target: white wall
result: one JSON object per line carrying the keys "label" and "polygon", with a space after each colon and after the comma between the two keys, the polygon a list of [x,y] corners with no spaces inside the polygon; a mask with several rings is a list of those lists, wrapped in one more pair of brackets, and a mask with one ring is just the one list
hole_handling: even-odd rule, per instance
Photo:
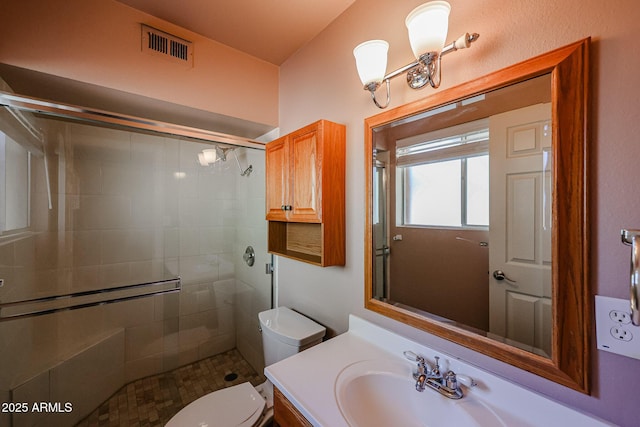
{"label": "white wall", "polygon": [[[624,425],[636,425],[640,416],[637,398],[640,393],[640,361],[598,351],[592,346],[592,396],[587,396],[365,310],[363,306],[364,172],[364,118],[380,112],[360,85],[351,51],[358,43],[375,37],[390,41],[389,71],[399,67],[413,59],[403,23],[406,16],[422,0],[359,0],[315,39],[282,65],[280,72],[280,128],[283,134],[321,118],[347,124],[347,265],[343,268],[320,268],[285,259],[279,259],[279,304],[290,306],[320,321],[337,334],[347,330],[348,313],[354,313],[426,344],[435,346],[569,405]],[[487,0],[480,2],[450,0],[452,7],[449,31],[451,40],[466,31],[480,33],[480,40],[470,49],[447,56],[443,61],[443,89],[469,80],[586,37],[592,36],[592,58],[590,167],[592,288],[595,293],[627,299],[629,249],[619,242],[620,227],[640,227],[640,197],[635,193],[640,186],[640,174],[636,173],[640,150],[636,137],[640,132],[637,103],[640,93],[637,81],[640,58],[637,40],[637,24],[640,20],[640,8],[635,0],[624,0],[606,3],[599,0]],[[430,95],[433,89],[413,91],[399,78],[392,82],[392,107]]]}

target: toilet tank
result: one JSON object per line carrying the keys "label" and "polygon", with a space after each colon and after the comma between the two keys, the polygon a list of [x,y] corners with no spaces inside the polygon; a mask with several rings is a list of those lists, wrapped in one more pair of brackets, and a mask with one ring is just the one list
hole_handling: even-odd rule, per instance
{"label": "toilet tank", "polygon": [[295,354],[321,342],[326,332],[325,328],[312,320],[286,307],[280,307],[262,312],[258,314],[262,333],[262,338],[265,361],[265,366],[268,366]]}

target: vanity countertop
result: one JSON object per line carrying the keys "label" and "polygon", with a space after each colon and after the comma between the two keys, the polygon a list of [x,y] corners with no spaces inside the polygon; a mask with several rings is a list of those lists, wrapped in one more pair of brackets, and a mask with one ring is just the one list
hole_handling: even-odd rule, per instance
{"label": "vanity countertop", "polygon": [[335,380],[340,372],[347,366],[364,359],[388,358],[392,356],[383,349],[367,341],[353,332],[349,331],[266,368],[264,373],[272,382],[314,426],[329,426],[334,427],[349,426],[342,416],[335,399],[334,390]]}
{"label": "vanity countertop", "polygon": [[[516,425],[524,427],[565,425],[596,426],[610,426],[607,422],[589,416],[474,367],[452,357],[412,341],[355,316],[351,315],[349,321],[349,331],[286,359],[265,368],[265,375],[304,416],[313,426],[340,427],[349,425],[342,415],[335,396],[336,377],[348,366],[364,360],[395,359],[406,363],[410,374],[412,363],[402,357],[403,351],[408,350],[421,355],[432,361],[434,356],[439,356],[442,367],[472,377],[479,385],[467,391],[468,395],[485,402],[489,402],[505,425]],[[424,393],[435,393],[427,389]]]}

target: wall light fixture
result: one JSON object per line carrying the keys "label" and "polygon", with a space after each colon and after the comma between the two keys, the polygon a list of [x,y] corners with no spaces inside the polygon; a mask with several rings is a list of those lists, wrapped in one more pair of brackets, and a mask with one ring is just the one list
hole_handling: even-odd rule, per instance
{"label": "wall light fixture", "polygon": [[[447,54],[468,47],[480,37],[478,33],[466,33],[453,42],[445,46],[448,29],[448,19],[450,11],[450,4],[445,1],[432,1],[419,6],[409,13],[405,21],[408,31],[410,44],[416,60],[386,75],[388,44],[385,40],[371,40],[360,44],[353,50],[359,75],[365,90],[369,91],[375,105],[382,109],[387,107],[390,101],[390,80],[406,72],[407,84],[413,89],[423,88],[427,83],[434,88],[438,88],[441,80],[441,57]],[[375,92],[384,80],[386,83],[387,97],[385,105],[380,104],[376,98]]]}
{"label": "wall light fixture", "polygon": [[214,148],[205,149],[197,155],[200,166],[209,166],[214,164],[219,161],[226,162],[228,152],[232,152],[236,160],[236,163],[241,173],[241,176],[249,176],[253,170],[252,166],[250,163],[246,169],[242,168],[235,148],[229,147],[222,147],[215,144]]}
{"label": "wall light fixture", "polygon": [[226,161],[226,154],[231,148],[223,148],[217,145],[213,147],[215,148],[205,149],[198,154],[198,158],[200,165],[205,166],[211,165],[219,161]]}

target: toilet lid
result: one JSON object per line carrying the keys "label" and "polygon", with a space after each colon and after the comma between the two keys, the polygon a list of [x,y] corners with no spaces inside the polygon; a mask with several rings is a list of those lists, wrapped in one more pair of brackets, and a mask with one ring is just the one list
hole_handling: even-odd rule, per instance
{"label": "toilet lid", "polygon": [[265,400],[248,381],[247,382],[210,393],[189,404],[168,421],[165,427],[187,427],[191,426],[204,427],[228,427],[237,426],[246,427],[253,426],[260,418],[265,406]]}

